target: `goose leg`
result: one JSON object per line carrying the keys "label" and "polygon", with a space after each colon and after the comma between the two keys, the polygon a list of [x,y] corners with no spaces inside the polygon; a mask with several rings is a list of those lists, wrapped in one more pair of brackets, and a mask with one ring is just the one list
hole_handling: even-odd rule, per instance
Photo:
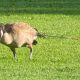
{"label": "goose leg", "polygon": [[14,58],[16,59],[16,53],[15,48],[11,48],[13,47],[10,48],[13,53]]}
{"label": "goose leg", "polygon": [[31,45],[28,45],[29,50],[30,48],[30,54],[29,57],[30,55],[30,60],[32,60],[32,50],[33,52],[32,48],[32,44],[30,44]]}

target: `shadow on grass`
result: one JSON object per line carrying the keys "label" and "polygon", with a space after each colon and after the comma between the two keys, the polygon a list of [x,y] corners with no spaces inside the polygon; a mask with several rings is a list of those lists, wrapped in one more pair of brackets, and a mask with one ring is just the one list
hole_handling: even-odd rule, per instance
{"label": "shadow on grass", "polygon": [[0,14],[6,14],[7,15],[11,14],[15,14],[19,13],[17,14],[21,13],[24,14],[22,13],[26,14],[24,13],[29,14],[45,14],[43,13],[48,14],[59,14],[74,15],[79,15],[80,13],[80,5],[79,0],[74,1],[76,0],[20,0],[22,1],[16,0],[11,0],[13,1],[7,0],[2,0],[4,1],[0,1]]}

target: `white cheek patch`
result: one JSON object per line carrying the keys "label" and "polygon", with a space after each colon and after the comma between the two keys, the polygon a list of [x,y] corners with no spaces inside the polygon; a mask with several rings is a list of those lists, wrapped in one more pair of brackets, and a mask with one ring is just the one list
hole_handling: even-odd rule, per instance
{"label": "white cheek patch", "polygon": [[1,29],[1,39],[3,35],[3,31]]}
{"label": "white cheek patch", "polygon": [[9,34],[6,32],[5,34],[4,32],[3,38],[5,43],[7,44],[11,44],[13,40],[13,38],[11,34]]}

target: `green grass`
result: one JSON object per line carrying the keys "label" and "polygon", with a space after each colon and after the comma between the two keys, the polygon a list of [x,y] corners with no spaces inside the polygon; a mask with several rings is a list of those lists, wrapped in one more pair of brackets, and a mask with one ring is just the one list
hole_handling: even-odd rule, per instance
{"label": "green grass", "polygon": [[80,80],[80,39],[77,40],[73,39],[68,39],[60,37],[58,36],[66,36],[78,38],[80,35],[80,4],[79,0],[11,0],[0,0],[0,22],[3,23],[23,22],[27,22],[28,23],[39,30],[40,32],[56,36],[56,37],[51,38],[49,37],[45,38],[41,38],[37,39],[38,43],[36,46],[33,46],[33,59],[31,62],[29,59],[29,49],[27,48],[20,48],[16,49],[17,55],[18,60],[14,60],[13,57],[12,53],[8,47],[4,45],[0,44],[0,80]]}

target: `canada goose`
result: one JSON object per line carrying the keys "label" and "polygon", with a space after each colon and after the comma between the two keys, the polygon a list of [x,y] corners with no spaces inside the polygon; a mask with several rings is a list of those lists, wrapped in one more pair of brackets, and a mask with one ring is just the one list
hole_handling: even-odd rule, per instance
{"label": "canada goose", "polygon": [[32,59],[32,44],[34,44],[38,42],[36,41],[38,32],[37,30],[33,28],[29,25],[23,22],[18,22],[20,23],[7,24],[3,25],[2,23],[0,26],[0,35],[1,43],[2,43],[8,46],[9,48],[10,46],[10,48],[13,53],[14,57],[16,57],[16,55],[15,48],[19,47],[26,46],[30,49],[30,59]]}

